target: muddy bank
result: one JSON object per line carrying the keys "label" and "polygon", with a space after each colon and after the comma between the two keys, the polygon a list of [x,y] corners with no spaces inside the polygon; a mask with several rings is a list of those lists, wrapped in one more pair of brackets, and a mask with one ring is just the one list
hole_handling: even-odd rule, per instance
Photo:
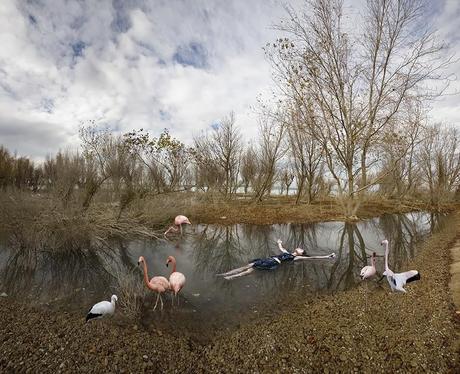
{"label": "muddy bank", "polygon": [[457,344],[459,324],[448,288],[450,253],[448,249],[455,240],[460,223],[459,216],[454,216],[442,231],[434,234],[411,264],[411,268],[420,270],[422,279],[407,286],[408,294],[391,294],[385,280],[381,285],[370,282],[350,291],[327,295],[288,306],[275,317],[262,317],[230,331],[222,331],[215,334],[213,340],[203,343],[189,336],[170,335],[168,331],[155,329],[148,332],[119,315],[97,326],[84,324],[84,314],[70,313],[61,314],[54,308],[32,307],[15,302],[6,297],[0,297],[0,372],[116,372],[276,372],[358,371],[363,372],[459,372]]}

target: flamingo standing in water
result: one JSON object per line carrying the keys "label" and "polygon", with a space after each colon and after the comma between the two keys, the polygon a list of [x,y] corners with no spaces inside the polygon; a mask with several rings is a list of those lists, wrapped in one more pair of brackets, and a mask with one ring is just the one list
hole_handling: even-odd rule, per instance
{"label": "flamingo standing in water", "polygon": [[178,292],[184,287],[186,280],[186,279],[183,273],[179,272],[176,271],[176,259],[172,256],[168,256],[166,264],[167,268],[169,263],[172,263],[173,268],[169,278],[170,287],[174,293],[174,298],[177,298],[177,302],[179,305],[179,300],[177,297]]}
{"label": "flamingo standing in water", "polygon": [[371,265],[368,265],[362,268],[360,275],[361,279],[364,280],[373,277],[376,273],[376,266],[375,268],[376,262],[376,254],[374,251],[371,258]]}
{"label": "flamingo standing in water", "polygon": [[153,310],[155,310],[157,306],[159,299],[161,303],[161,309],[163,309],[163,302],[160,294],[171,288],[169,282],[165,277],[161,276],[155,276],[149,281],[148,277],[147,266],[144,257],[140,256],[138,261],[138,265],[143,264],[144,278],[144,282],[147,287],[158,294],[155,305]]}
{"label": "flamingo standing in water", "polygon": [[420,279],[420,273],[416,270],[411,270],[406,272],[400,273],[394,273],[390,268],[389,270],[388,261],[389,245],[388,240],[384,239],[381,243],[381,245],[385,245],[385,272],[382,274],[387,277],[388,282],[393,292],[394,291],[398,291],[406,293],[407,291],[403,288],[406,284]]}
{"label": "flamingo standing in water", "polygon": [[164,234],[165,237],[171,231],[177,232],[180,228],[181,237],[182,235],[182,226],[183,224],[187,224],[191,225],[191,223],[187,217],[183,215],[179,215],[175,217],[174,221],[174,225],[170,226]]}

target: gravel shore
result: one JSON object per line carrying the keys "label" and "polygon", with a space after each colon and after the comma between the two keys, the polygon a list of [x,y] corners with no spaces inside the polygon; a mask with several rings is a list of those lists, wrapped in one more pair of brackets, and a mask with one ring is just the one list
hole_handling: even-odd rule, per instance
{"label": "gravel shore", "polygon": [[451,373],[460,372],[458,337],[460,321],[453,305],[448,286],[449,280],[450,247],[457,236],[460,224],[458,215],[453,217],[445,227],[428,240],[411,264],[411,268],[420,270],[422,280],[407,285],[407,294],[391,293],[385,279],[382,283],[368,282],[355,289],[330,295],[322,295],[307,301],[290,305],[275,317],[264,317],[244,324],[233,330],[216,333],[212,341],[201,343],[190,337],[179,337],[157,329],[148,332],[120,316],[97,324],[85,324],[83,315],[74,313],[60,313],[52,308],[35,307],[23,304],[6,297],[0,297],[0,373],[26,372],[30,373],[121,372],[129,373],[148,372],[319,372],[434,372]]}

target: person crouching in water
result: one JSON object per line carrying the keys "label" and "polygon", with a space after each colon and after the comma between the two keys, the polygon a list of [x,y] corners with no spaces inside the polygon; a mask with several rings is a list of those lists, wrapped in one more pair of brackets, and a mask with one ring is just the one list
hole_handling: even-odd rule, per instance
{"label": "person crouching in water", "polygon": [[225,273],[217,274],[217,276],[222,276],[228,280],[250,274],[256,269],[259,270],[274,270],[283,262],[304,260],[321,259],[335,259],[335,253],[331,253],[330,255],[320,256],[308,256],[305,250],[297,247],[292,253],[288,252],[282,245],[282,241],[278,238],[277,242],[281,254],[271,256],[267,258],[255,259],[246,265],[242,267],[231,270]]}

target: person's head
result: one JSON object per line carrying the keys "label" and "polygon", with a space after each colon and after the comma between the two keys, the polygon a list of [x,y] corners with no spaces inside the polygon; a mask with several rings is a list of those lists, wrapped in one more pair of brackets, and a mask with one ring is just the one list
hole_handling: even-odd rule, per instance
{"label": "person's head", "polygon": [[306,250],[305,250],[301,248],[296,248],[293,252],[292,254],[295,256],[306,256]]}

